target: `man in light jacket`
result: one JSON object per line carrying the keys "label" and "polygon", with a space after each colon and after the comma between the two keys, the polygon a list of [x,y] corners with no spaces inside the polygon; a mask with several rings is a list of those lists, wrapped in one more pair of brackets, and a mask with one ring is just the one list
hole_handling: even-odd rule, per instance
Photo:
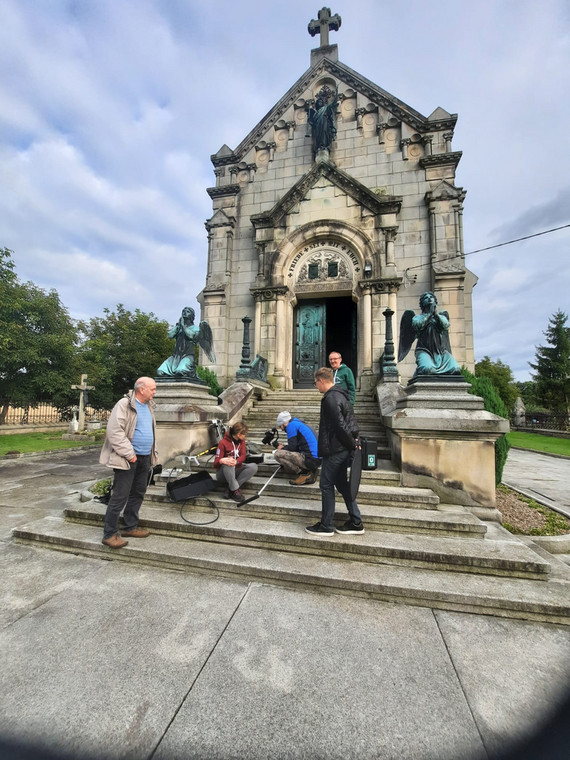
{"label": "man in light jacket", "polygon": [[133,389],[115,404],[108,422],[106,436],[100,457],[100,463],[115,470],[111,494],[105,517],[103,543],[113,549],[120,549],[129,543],[119,536],[118,525],[119,516],[124,507],[124,519],[125,527],[121,532],[122,537],[143,538],[149,536],[149,531],[138,526],[140,507],[147,489],[149,469],[157,462],[156,439],[156,430],[153,398],[156,392],[156,383],[151,377],[141,377],[135,383]]}

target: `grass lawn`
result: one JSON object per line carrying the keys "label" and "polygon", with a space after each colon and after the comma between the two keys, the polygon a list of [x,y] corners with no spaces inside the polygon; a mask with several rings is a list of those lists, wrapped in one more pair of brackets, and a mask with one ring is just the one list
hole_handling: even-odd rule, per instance
{"label": "grass lawn", "polygon": [[507,438],[510,444],[515,447],[540,452],[556,454],[570,457],[570,439],[545,436],[539,434],[514,431],[507,434]]}
{"label": "grass lawn", "polygon": [[[93,436],[85,436],[85,441],[67,441],[62,439],[62,432],[49,431],[51,432],[25,433],[4,435],[0,436],[0,456],[15,452],[20,453],[26,453],[48,451],[50,450],[72,448],[95,442]],[[100,441],[97,445],[101,445]]]}

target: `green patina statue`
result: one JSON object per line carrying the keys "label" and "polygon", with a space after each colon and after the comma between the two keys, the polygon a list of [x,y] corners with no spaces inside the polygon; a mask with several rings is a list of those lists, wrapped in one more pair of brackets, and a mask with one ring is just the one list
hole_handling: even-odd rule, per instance
{"label": "green patina statue", "polygon": [[313,144],[315,155],[321,150],[325,149],[329,150],[336,135],[336,108],[338,101],[338,88],[334,94],[329,87],[325,86],[318,92],[315,107],[307,107],[307,119],[312,128]]}
{"label": "green patina statue", "polygon": [[176,338],[174,353],[160,365],[157,371],[158,378],[172,377],[181,379],[186,378],[193,381],[198,380],[196,369],[195,346],[200,346],[205,352],[211,362],[215,362],[215,354],[213,348],[213,340],[211,328],[207,322],[201,321],[199,327],[194,326],[195,311],[190,307],[185,307],[178,322],[168,332],[169,338]]}
{"label": "green patina statue", "polygon": [[450,324],[448,312],[444,310],[438,314],[436,310],[437,299],[433,293],[425,292],[420,297],[419,302],[422,314],[416,315],[413,310],[407,310],[403,313],[400,326],[398,362],[402,361],[407,355],[413,343],[417,339],[415,354],[417,367],[413,377],[425,375],[461,375],[459,364],[452,356],[449,338],[449,330]]}

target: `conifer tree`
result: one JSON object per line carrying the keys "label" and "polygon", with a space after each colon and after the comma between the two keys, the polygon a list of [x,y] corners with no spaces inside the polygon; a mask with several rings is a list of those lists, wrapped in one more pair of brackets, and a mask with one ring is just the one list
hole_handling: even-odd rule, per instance
{"label": "conifer tree", "polygon": [[550,319],[548,328],[544,333],[548,346],[538,346],[536,350],[536,363],[528,363],[537,372],[533,375],[536,382],[536,396],[545,407],[553,411],[569,413],[570,385],[570,327],[566,326],[568,316],[559,309]]}

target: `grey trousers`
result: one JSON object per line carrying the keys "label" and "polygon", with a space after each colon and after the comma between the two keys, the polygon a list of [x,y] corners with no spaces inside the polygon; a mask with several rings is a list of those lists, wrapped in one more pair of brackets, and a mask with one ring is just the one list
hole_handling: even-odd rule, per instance
{"label": "grey trousers", "polygon": [[245,463],[239,467],[222,465],[216,471],[216,480],[226,484],[230,491],[234,491],[239,490],[242,484],[251,478],[256,474],[258,467],[256,463]]}

